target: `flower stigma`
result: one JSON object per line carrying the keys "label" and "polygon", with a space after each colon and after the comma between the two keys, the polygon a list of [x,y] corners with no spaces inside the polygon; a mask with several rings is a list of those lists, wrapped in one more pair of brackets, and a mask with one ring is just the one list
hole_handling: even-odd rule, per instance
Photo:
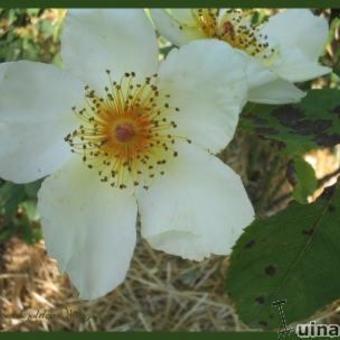
{"label": "flower stigma", "polygon": [[147,189],[154,178],[164,175],[166,171],[166,166],[170,160],[177,157],[176,142],[180,139],[185,140],[190,143],[189,139],[176,135],[177,124],[172,117],[180,109],[169,104],[170,95],[161,93],[157,85],[158,75],[147,77],[141,82],[137,81],[135,72],[125,73],[119,82],[111,81],[110,71],[107,70],[110,86],[105,87],[105,95],[99,96],[90,86],[85,86],[86,105],[80,109],[73,107],[73,111],[82,122],[78,128],[66,136],[65,141],[71,146],[71,151],[80,155],[88,168],[96,170],[102,182],[108,182],[111,186],[122,189],[141,186]]}
{"label": "flower stigma", "polygon": [[118,142],[122,142],[123,143],[130,141],[135,136],[136,132],[133,125],[130,123],[125,122],[127,123],[122,123],[117,125],[115,129],[115,131],[116,137]]}

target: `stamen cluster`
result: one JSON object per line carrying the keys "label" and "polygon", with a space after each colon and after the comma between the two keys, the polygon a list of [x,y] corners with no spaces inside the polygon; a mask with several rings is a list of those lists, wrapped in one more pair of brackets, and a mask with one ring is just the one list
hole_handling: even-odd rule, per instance
{"label": "stamen cluster", "polygon": [[[223,12],[221,15],[221,9],[193,9],[192,14],[197,26],[206,37],[219,39],[228,42],[233,47],[244,51],[248,54],[254,57],[259,57],[265,59],[270,59],[276,51],[270,47],[267,36],[262,34],[260,31],[259,26],[255,26],[251,21],[251,17],[243,11],[235,9],[230,9]],[[180,24],[179,27],[182,30],[188,28],[185,24]]]}
{"label": "stamen cluster", "polygon": [[176,148],[176,140],[181,137],[176,135],[177,123],[170,117],[180,109],[172,106],[168,103],[169,95],[160,93],[158,84],[158,74],[148,77],[139,82],[134,72],[125,73],[119,82],[111,81],[110,71],[106,71],[109,78],[109,86],[105,87],[105,95],[100,96],[88,86],[85,87],[86,105],[80,109],[73,107],[73,110],[83,123],[78,128],[64,138],[69,143],[72,151],[81,155],[83,161],[88,168],[96,170],[102,182],[108,182],[111,186],[124,189],[130,186],[142,186],[147,189],[152,179],[156,176],[165,174],[167,161],[178,155]]}

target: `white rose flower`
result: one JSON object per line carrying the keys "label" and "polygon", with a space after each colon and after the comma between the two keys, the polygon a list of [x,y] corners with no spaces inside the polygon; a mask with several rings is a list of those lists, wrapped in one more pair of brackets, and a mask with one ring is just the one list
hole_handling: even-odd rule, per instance
{"label": "white rose flower", "polygon": [[125,278],[135,246],[137,210],[140,214],[142,235],[154,248],[192,260],[200,260],[212,254],[227,255],[242,231],[253,219],[254,212],[239,176],[212,154],[221,151],[233,137],[239,114],[245,102],[247,90],[244,71],[244,61],[228,45],[216,40],[196,41],[170,53],[167,59],[159,65],[156,35],[143,10],[91,10],[69,10],[62,38],[62,54],[65,70],[47,64],[25,61],[0,63],[0,177],[18,183],[26,183],[46,176],[38,195],[38,208],[41,215],[43,232],[49,255],[56,258],[62,271],[66,271],[84,299],[92,299],[102,296],[120,284]]}
{"label": "white rose flower", "polygon": [[281,104],[300,101],[305,94],[292,83],[306,81],[324,75],[330,72],[329,68],[319,65],[318,60],[324,49],[328,38],[328,27],[327,20],[322,17],[314,16],[310,10],[304,9],[290,9],[274,15],[264,25],[256,26],[252,25],[252,17],[248,11],[233,9],[174,9],[170,10],[155,9],[151,10],[153,20],[160,33],[175,45],[180,46],[192,40],[210,38],[222,40],[241,52],[247,62],[247,75],[249,87],[248,101],[271,104]]}

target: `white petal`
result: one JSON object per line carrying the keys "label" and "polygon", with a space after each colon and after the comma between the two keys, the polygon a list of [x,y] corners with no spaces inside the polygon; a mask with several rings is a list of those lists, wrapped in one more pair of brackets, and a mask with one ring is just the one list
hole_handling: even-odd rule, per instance
{"label": "white petal", "polygon": [[42,218],[43,233],[45,238],[49,255],[57,259],[61,269],[69,274],[72,281],[80,292],[80,297],[86,299],[92,299],[100,297],[113,289],[123,281],[127,272],[136,242],[136,231],[135,227],[137,210],[135,199],[123,191],[119,191],[110,187],[107,183],[101,183],[95,172],[88,169],[75,157],[56,173],[44,181],[38,195],[38,208]]}
{"label": "white petal", "polygon": [[[195,39],[204,38],[203,34],[195,23],[190,9],[171,9],[171,12],[167,11],[163,9],[151,9],[150,12],[154,23],[159,33],[171,42],[177,46],[181,46]],[[179,28],[182,26],[182,29]]]}
{"label": "white petal", "polygon": [[255,87],[264,85],[277,79],[278,77],[273,71],[268,68],[255,58],[250,56],[242,51],[239,51],[239,55],[243,58],[246,65],[246,69],[247,81],[249,89],[251,89]]}
{"label": "white petal", "polygon": [[248,101],[259,103],[276,104],[281,104],[299,102],[304,97],[305,93],[288,81],[278,78],[278,75],[254,58],[240,51],[240,56],[245,59],[248,88],[249,86],[248,95]]}
{"label": "white petal", "polygon": [[158,63],[158,47],[155,32],[143,9],[80,9],[78,10],[69,10],[62,37],[62,55],[65,66],[83,80],[98,91],[102,91],[109,81],[105,70],[110,70],[112,79],[118,81],[124,73],[134,71],[139,78],[156,72]]}
{"label": "white petal", "polygon": [[64,72],[51,65],[26,61],[0,63],[0,177],[18,183],[30,182],[47,175],[59,168],[70,155],[70,149],[63,139],[75,126],[76,120],[71,108],[75,105],[79,105],[83,100],[83,92],[82,83]]}
{"label": "white petal", "polygon": [[318,59],[325,47],[328,35],[328,24],[325,18],[314,16],[310,10],[304,9],[289,9],[271,17],[263,29],[263,33],[268,35],[269,39],[273,45],[279,47],[280,60],[275,66],[275,70],[284,78],[291,81],[303,81],[311,79],[330,72],[330,69],[318,65]]}
{"label": "white petal", "polygon": [[188,8],[182,8],[176,9],[174,8],[170,10],[170,11],[174,19],[181,22],[193,23],[194,21],[194,19],[192,13],[192,9]]}
{"label": "white petal", "polygon": [[181,149],[177,163],[169,170],[166,175],[153,184],[148,191],[141,192],[138,197],[142,226],[142,234],[154,248],[189,259],[200,260],[212,254],[227,255],[245,227],[253,221],[254,212],[240,178],[227,166],[215,157],[202,150],[191,145],[187,145]]}
{"label": "white petal", "polygon": [[277,64],[274,69],[276,73],[280,75],[282,78],[292,82],[301,82],[313,79],[327,74],[332,71],[330,68],[320,65],[314,62],[307,61],[298,50],[295,54],[291,53],[282,56],[282,63]]}
{"label": "white petal", "polygon": [[275,80],[249,90],[248,99],[250,102],[270,104],[278,104],[295,103],[300,101],[306,94],[298,88],[293,84],[285,80],[281,79],[277,79]]}
{"label": "white petal", "polygon": [[289,9],[271,17],[265,25],[264,31],[270,39],[272,39],[279,43],[281,48],[300,48],[310,60],[316,61],[323,51],[328,37],[328,24],[326,18],[313,15],[309,9]]}
{"label": "white petal", "polygon": [[247,88],[244,59],[239,57],[238,53],[226,44],[217,40],[196,40],[178,49],[172,50],[165,61],[160,65],[160,89],[171,96],[169,102],[180,109],[179,113],[174,113],[174,120],[178,123],[177,134],[190,139],[197,144],[215,153],[219,151],[227,145],[233,137],[238,122],[239,114],[246,100]]}

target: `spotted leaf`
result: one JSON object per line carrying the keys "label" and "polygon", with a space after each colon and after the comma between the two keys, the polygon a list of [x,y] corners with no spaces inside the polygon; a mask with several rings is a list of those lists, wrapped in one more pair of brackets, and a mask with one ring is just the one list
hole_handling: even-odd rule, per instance
{"label": "spotted leaf", "polygon": [[227,274],[226,287],[229,295],[235,304],[238,313],[242,321],[254,328],[276,329],[281,327],[280,315],[271,303],[278,300],[288,300],[284,307],[287,324],[311,318],[314,313],[340,297],[340,279],[338,271],[340,264],[340,185],[326,189],[326,191],[314,204],[304,205],[294,202],[285,210],[272,217],[265,220],[257,220],[247,228],[235,246],[230,259],[230,266]]}

